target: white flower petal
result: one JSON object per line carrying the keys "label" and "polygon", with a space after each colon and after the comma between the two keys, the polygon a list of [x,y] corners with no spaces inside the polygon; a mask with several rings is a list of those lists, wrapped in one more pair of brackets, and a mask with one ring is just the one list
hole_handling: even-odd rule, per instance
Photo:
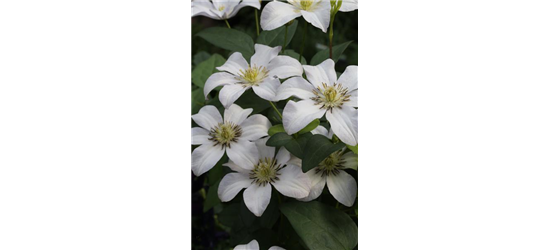
{"label": "white flower petal", "polygon": [[256,240],[252,240],[251,242],[245,245],[239,245],[234,248],[234,250],[260,250],[258,242]]}
{"label": "white flower petal", "polygon": [[272,189],[270,183],[264,186],[260,186],[256,184],[253,184],[245,190],[243,195],[245,204],[252,213],[258,217],[260,217],[263,213],[267,207],[270,201],[271,195],[271,191]]}
{"label": "white flower petal", "polygon": [[291,157],[291,156],[290,152],[283,147],[281,147],[278,152],[276,156],[277,163],[281,165],[284,165],[290,161]]}
{"label": "white flower petal", "polygon": [[284,248],[276,246],[273,246],[268,249],[269,250],[286,250]]}
{"label": "white flower petal", "polygon": [[204,144],[200,146],[193,151],[191,155],[191,162],[192,160],[191,167],[193,172],[197,177],[208,171],[215,166],[216,163],[220,160],[223,155],[225,151],[220,145],[216,146],[210,142],[211,143]]}
{"label": "white flower petal", "polygon": [[273,48],[262,44],[255,44],[255,52],[253,56],[252,56],[250,60],[250,64],[252,67],[255,66],[259,67],[261,66],[267,68],[268,64],[272,60],[277,56],[281,49],[281,45]]}
{"label": "white flower petal", "polygon": [[272,126],[270,121],[264,116],[260,114],[256,114],[251,116],[247,119],[240,125],[242,130],[242,134],[240,139],[245,140],[254,141],[262,137],[268,136],[268,129]]}
{"label": "white flower petal", "polygon": [[298,17],[302,14],[292,5],[280,2],[269,2],[263,9],[261,16],[261,28],[264,30],[272,30],[280,27],[284,25],[288,22]]}
{"label": "white flower petal", "polygon": [[358,66],[348,66],[345,71],[341,74],[337,82],[340,83],[350,91],[354,90],[358,88]]}
{"label": "white flower petal", "polygon": [[288,165],[293,165],[298,167],[299,168],[303,167],[302,166],[302,160],[299,158],[295,156],[291,155],[291,156],[290,160],[285,164]]}
{"label": "white flower petal", "polygon": [[353,205],[357,195],[357,183],[355,179],[350,175],[344,171],[340,171],[338,175],[334,176],[331,175],[327,177],[327,185],[330,192],[337,201],[346,206],[350,207]]}
{"label": "white flower petal", "polygon": [[302,129],[315,119],[321,118],[324,115],[325,111],[324,109],[320,109],[320,106],[314,104],[313,100],[306,100],[295,102],[290,100],[286,105],[283,111],[283,125],[286,132],[291,135],[296,133]]}
{"label": "white flower petal", "polygon": [[260,86],[253,86],[254,93],[255,93],[261,98],[265,100],[272,101],[277,101],[276,96],[278,89],[280,86],[280,82],[278,79],[274,78],[268,78],[263,81],[263,82],[258,85]]}
{"label": "white flower petal", "polygon": [[358,166],[358,156],[352,152],[348,152],[342,156],[342,158],[344,161],[344,163],[342,164],[345,169],[352,169],[357,170]]}
{"label": "white flower petal", "polygon": [[255,8],[259,10],[261,8],[261,4],[259,0],[241,0],[243,1],[239,4],[245,6],[250,6]]}
{"label": "white flower petal", "polygon": [[292,165],[289,165],[278,171],[279,175],[278,178],[280,179],[271,184],[282,194],[288,197],[297,198],[303,198],[308,196],[310,191],[311,185],[310,181],[308,176],[302,172],[300,168]]}
{"label": "white flower petal", "polygon": [[195,127],[191,129],[191,133],[192,137],[191,145],[198,145],[205,144],[209,142],[209,131],[204,129],[200,127]]}
{"label": "white flower petal", "polygon": [[318,126],[310,132],[314,135],[315,134],[319,134],[324,136],[330,139],[332,138],[329,135],[328,128],[327,130],[324,126],[320,125]]}
{"label": "white flower petal", "polygon": [[322,86],[322,83],[325,83],[331,85],[336,82],[337,76],[335,70],[335,62],[331,59],[327,59],[320,64],[316,66],[312,66],[306,65],[303,66],[308,81],[316,87]]}
{"label": "white flower petal", "polygon": [[233,84],[235,85],[227,85],[223,87],[219,93],[219,99],[225,108],[227,108],[233,104],[246,90],[250,88],[251,87],[244,87],[238,84]]}
{"label": "white flower petal", "polygon": [[205,16],[214,19],[218,19],[218,17],[210,11],[214,8],[212,4],[209,0],[196,0],[192,2],[191,1],[192,17],[199,16]]}
{"label": "white flower petal", "polygon": [[357,89],[355,90],[354,90],[349,93],[350,95],[349,101],[343,104],[353,107],[358,107],[358,89]]}
{"label": "white flower petal", "polygon": [[239,106],[235,104],[234,104],[229,107],[229,108],[225,109],[224,114],[224,122],[232,122],[233,124],[240,125],[253,111],[254,110],[250,108],[248,109],[243,109]]}
{"label": "white flower petal", "polygon": [[231,160],[240,167],[246,169],[253,169],[254,165],[258,162],[259,159],[258,150],[255,144],[246,140],[239,140],[236,142],[232,142],[229,147],[226,148],[227,154],[230,160]]}
{"label": "white flower petal", "polygon": [[292,96],[299,98],[303,100],[305,99],[309,99],[315,96],[312,92],[314,88],[311,84],[301,77],[294,77],[289,79],[282,83],[278,90],[276,98],[278,100],[283,100],[288,98]]}
{"label": "white flower petal", "polygon": [[218,188],[218,195],[221,201],[227,202],[233,199],[243,188],[248,188],[251,184],[251,180],[248,175],[241,173],[230,173],[225,175],[221,181]]}
{"label": "white flower petal", "polygon": [[244,71],[248,69],[249,65],[240,52],[236,52],[232,54],[222,66],[216,68],[220,71],[226,71],[236,76],[237,75],[239,74],[241,70]]}
{"label": "white flower petal", "polygon": [[269,62],[267,68],[269,71],[269,75],[273,77],[275,76],[281,79],[283,79],[294,76],[302,76],[303,72],[303,68],[300,62],[293,58],[288,56],[277,56]]}
{"label": "white flower petal", "polygon": [[233,84],[238,82],[234,75],[224,72],[219,72],[211,75],[207,80],[204,86],[204,95],[207,99],[208,94],[215,88],[219,86],[221,86]]}
{"label": "white flower petal", "polygon": [[318,168],[315,167],[307,172],[306,174],[311,182],[311,186],[312,186],[309,194],[307,197],[299,199],[297,200],[304,201],[309,201],[313,200],[317,198],[321,195],[325,185],[326,185],[326,177],[322,177],[322,175],[321,174],[317,174],[316,172]]}
{"label": "white flower petal", "polygon": [[266,140],[267,142],[268,138],[263,138],[256,141],[255,142],[257,148],[259,153],[259,157],[260,159],[267,158],[273,158],[275,155],[275,147],[271,147],[266,145]]}
{"label": "white flower petal", "polygon": [[249,174],[250,169],[245,169],[239,166],[232,161],[230,160],[226,163],[222,165],[228,167],[232,170],[236,172],[238,172],[244,174]]}
{"label": "white flower petal", "polygon": [[330,122],[332,131],[337,135],[340,140],[349,145],[353,146],[357,145],[358,141],[358,112],[355,108],[348,106],[344,105],[340,108],[335,108],[330,112],[329,110],[326,114],[326,119]]}
{"label": "white flower petal", "polygon": [[353,11],[358,9],[358,0],[343,0],[342,4],[339,10],[340,11],[344,12],[348,12]]}
{"label": "white flower petal", "polygon": [[329,1],[322,1],[317,5],[319,5],[318,7],[311,11],[312,12],[303,10],[301,12],[302,15],[305,20],[321,30],[326,33],[328,28],[330,24],[330,5]]}
{"label": "white flower petal", "polygon": [[224,122],[221,116],[221,115],[215,106],[209,105],[202,107],[197,114],[191,116],[194,121],[200,126],[205,129],[209,131],[210,130],[219,124]]}

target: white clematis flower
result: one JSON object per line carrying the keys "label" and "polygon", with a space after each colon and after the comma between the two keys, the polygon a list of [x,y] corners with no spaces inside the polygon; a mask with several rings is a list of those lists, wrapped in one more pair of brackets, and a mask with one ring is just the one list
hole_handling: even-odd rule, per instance
{"label": "white clematis flower", "polygon": [[199,16],[205,16],[213,19],[220,20],[225,20],[230,18],[236,15],[239,10],[244,7],[250,6],[260,10],[261,6],[259,0],[207,0],[193,0],[191,3],[192,13],[192,17]]}
{"label": "white clematis flower", "polygon": [[267,207],[270,201],[272,185],[282,194],[288,197],[299,198],[304,198],[308,196],[311,186],[309,178],[304,174],[299,166],[292,164],[291,154],[285,149],[281,148],[275,157],[275,148],[266,146],[267,137],[255,141],[259,155],[258,159],[251,167],[238,164],[231,160],[225,165],[232,169],[236,173],[230,173],[224,176],[219,185],[218,190],[218,195],[221,201],[226,202],[230,201],[239,193],[241,189],[246,189],[243,195],[244,201],[249,210],[255,215],[260,217]]}
{"label": "white clematis flower", "polygon": [[[234,248],[234,250],[260,250],[258,242],[256,240],[252,240],[251,242],[245,245],[239,245]],[[269,250],[284,250],[286,249],[277,246],[273,246],[268,249]]]}
{"label": "white clematis flower", "polygon": [[303,71],[302,65],[295,59],[288,56],[277,56],[281,49],[280,46],[274,48],[256,43],[255,48],[255,53],[250,60],[250,64],[245,60],[241,53],[236,52],[231,55],[224,65],[217,68],[220,72],[211,75],[206,82],[204,88],[204,95],[206,96],[215,88],[219,86],[223,86],[219,94],[219,101],[226,107],[231,105],[247,90],[251,88],[260,98],[270,101],[275,101],[276,94],[280,84],[280,80],[294,76],[298,76],[302,75]]}
{"label": "white clematis flower", "polygon": [[302,16],[309,23],[325,32],[329,26],[330,22],[330,15],[331,7],[330,0],[288,0],[288,3],[284,3],[275,1],[268,3],[264,8],[261,15],[261,27],[265,30],[272,30],[280,27],[300,16]]}
{"label": "white clematis flower", "polygon": [[333,153],[319,164],[320,165],[310,170],[306,173],[311,182],[311,190],[308,197],[299,199],[297,200],[306,201],[310,201],[319,197],[323,190],[326,183],[329,191],[336,200],[345,206],[350,207],[354,204],[357,194],[357,181],[343,169],[357,169],[358,163],[358,157],[353,152],[349,152],[344,155],[342,150]]}
{"label": "white clematis flower", "polygon": [[243,109],[237,105],[233,105],[226,109],[223,118],[216,107],[210,105],[202,107],[199,112],[191,117],[201,127],[196,127],[192,128],[192,145],[201,145],[192,152],[192,170],[195,175],[199,176],[208,171],[219,161],[226,151],[230,160],[242,166],[253,168],[254,164],[259,160],[258,149],[253,141],[268,135],[268,130],[271,126],[270,122],[265,116],[258,114],[247,117],[252,113],[253,109]]}
{"label": "white clematis flower", "polygon": [[358,111],[354,108],[358,106],[357,94],[358,96],[357,66],[349,66],[338,79],[334,68],[335,64],[333,60],[328,59],[317,66],[303,65],[308,81],[301,77],[295,77],[287,80],[280,86],[277,96],[278,100],[286,99],[292,96],[302,99],[299,102],[289,101],[286,105],[283,112],[283,124],[285,131],[289,134],[297,133],[315,119],[321,118],[325,113],[334,133],[338,136],[340,140],[349,145],[354,146],[358,144]]}

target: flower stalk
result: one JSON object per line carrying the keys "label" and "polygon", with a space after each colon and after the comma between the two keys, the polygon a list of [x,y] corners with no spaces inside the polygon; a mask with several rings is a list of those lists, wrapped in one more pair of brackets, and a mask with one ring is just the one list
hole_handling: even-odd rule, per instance
{"label": "flower stalk", "polygon": [[231,27],[227,19],[224,20],[228,28],[231,29]]}
{"label": "flower stalk", "polygon": [[342,3],[342,0],[331,0],[331,8],[330,19],[329,38],[329,58],[332,59],[333,59],[333,26],[335,18],[335,16],[341,7]]}
{"label": "flower stalk", "polygon": [[304,28],[302,40],[300,51],[300,53],[299,60],[297,61],[301,62],[302,57],[305,45],[305,41],[307,36],[307,32],[308,22],[304,22]]}

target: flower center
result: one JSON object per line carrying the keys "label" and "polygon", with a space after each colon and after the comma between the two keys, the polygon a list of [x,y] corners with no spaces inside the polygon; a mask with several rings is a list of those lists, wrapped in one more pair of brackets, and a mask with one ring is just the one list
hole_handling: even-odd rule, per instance
{"label": "flower center", "polygon": [[329,85],[325,83],[322,83],[322,87],[317,87],[317,89],[313,89],[313,93],[315,96],[311,98],[315,103],[317,105],[323,104],[322,105],[321,109],[326,109],[330,111],[334,108],[340,108],[344,103],[349,101],[351,96],[348,92],[349,92],[347,88],[343,87],[341,83],[337,84]]}
{"label": "flower center", "polygon": [[309,10],[313,4],[314,1],[312,0],[301,0],[300,3],[301,9],[305,10]]}
{"label": "flower center", "polygon": [[216,126],[210,130],[209,135],[210,136],[209,140],[214,142],[214,146],[221,145],[223,148],[228,147],[230,148],[230,142],[237,142],[242,133],[241,127],[235,124],[229,122],[227,123],[221,123]]}
{"label": "flower center", "polygon": [[257,67],[259,66],[254,65],[253,67],[249,65],[249,68],[245,70],[240,70],[237,79],[241,81],[240,83],[246,86],[258,86],[264,79],[268,77],[269,72],[266,68],[262,66]]}
{"label": "flower center", "polygon": [[224,4],[223,6],[222,4],[218,9],[219,11],[223,11],[225,8]]}
{"label": "flower center", "polygon": [[254,166],[254,169],[250,173],[250,179],[253,179],[252,183],[256,183],[261,186],[265,186],[266,184],[275,182],[275,181],[279,180],[278,175],[281,175],[277,172],[281,169],[281,165],[277,163],[276,159],[270,158],[265,158],[259,160],[258,164]]}
{"label": "flower center", "polygon": [[343,151],[341,150],[342,151],[337,151],[333,153],[321,162],[318,167],[316,171],[317,174],[321,172],[322,176],[327,176],[331,175],[335,176],[339,174],[342,168],[343,170],[343,165],[345,162],[342,158]]}

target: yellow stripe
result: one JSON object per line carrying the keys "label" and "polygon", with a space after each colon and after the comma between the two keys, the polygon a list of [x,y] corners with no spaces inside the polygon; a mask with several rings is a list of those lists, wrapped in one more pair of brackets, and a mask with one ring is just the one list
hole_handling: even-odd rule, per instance
{"label": "yellow stripe", "polygon": [[365,148],[363,147],[358,149],[358,166],[361,167],[549,167],[549,148],[476,148],[466,147],[444,148],[422,148],[418,147],[404,148]]}

